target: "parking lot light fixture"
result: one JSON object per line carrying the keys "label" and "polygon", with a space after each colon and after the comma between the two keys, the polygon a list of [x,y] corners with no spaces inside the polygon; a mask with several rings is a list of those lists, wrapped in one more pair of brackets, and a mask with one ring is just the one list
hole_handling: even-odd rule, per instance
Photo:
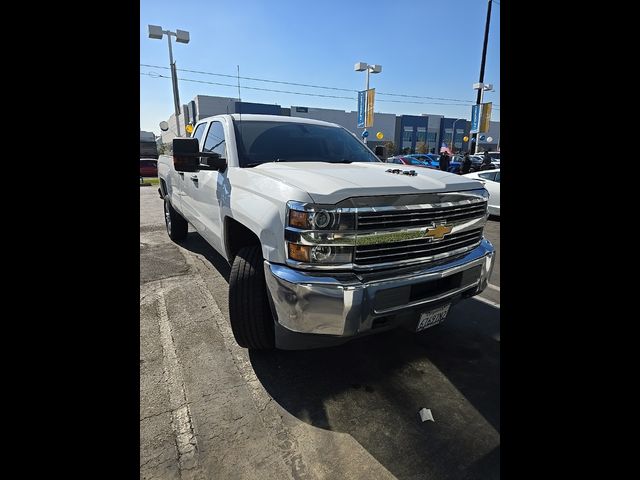
{"label": "parking lot light fixture", "polygon": [[[370,73],[378,74],[382,72],[382,66],[376,64],[370,65],[365,62],[357,62],[354,66],[354,71],[360,72],[362,71],[366,71],[366,90],[369,90],[369,77]],[[367,144],[367,139],[368,138],[364,137],[364,143]]]}
{"label": "parking lot light fixture", "polygon": [[176,119],[177,136],[182,136],[179,121],[180,109],[180,105],[176,67],[173,57],[171,40],[171,36],[176,37],[176,42],[185,44],[190,42],[190,36],[188,31],[181,30],[177,29],[175,33],[168,30],[163,30],[161,26],[153,25],[148,25],[148,36],[152,39],[162,39],[163,35],[167,35],[169,50],[169,54],[171,73],[173,91],[174,107],[174,111]]}

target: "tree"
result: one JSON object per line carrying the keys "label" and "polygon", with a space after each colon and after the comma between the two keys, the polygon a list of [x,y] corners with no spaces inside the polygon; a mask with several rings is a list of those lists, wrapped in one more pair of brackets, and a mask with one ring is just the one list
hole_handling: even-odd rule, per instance
{"label": "tree", "polygon": [[422,154],[428,153],[427,152],[427,147],[425,142],[419,142],[416,146],[416,152]]}
{"label": "tree", "polygon": [[389,141],[385,143],[385,146],[387,150],[387,156],[391,156],[395,155],[396,151],[396,147],[394,143],[395,142]]}
{"label": "tree", "polygon": [[158,154],[163,155],[171,155],[172,153],[172,143],[164,143],[160,142],[158,142]]}

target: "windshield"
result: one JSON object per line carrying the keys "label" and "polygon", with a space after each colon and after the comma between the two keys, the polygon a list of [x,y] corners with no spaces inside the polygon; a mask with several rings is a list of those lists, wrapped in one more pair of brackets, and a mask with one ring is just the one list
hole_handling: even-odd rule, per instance
{"label": "windshield", "polygon": [[249,167],[269,162],[280,161],[310,162],[314,161],[336,163],[365,162],[381,162],[378,158],[356,138],[343,128],[303,123],[264,121],[245,121],[241,123],[234,120],[240,164],[241,167]]}

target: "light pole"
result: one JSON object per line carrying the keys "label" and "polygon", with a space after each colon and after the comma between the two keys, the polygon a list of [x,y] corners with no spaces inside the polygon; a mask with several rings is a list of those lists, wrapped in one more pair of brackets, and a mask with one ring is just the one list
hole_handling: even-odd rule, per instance
{"label": "light pole", "polygon": [[[492,3],[492,0],[488,0],[486,21],[485,26],[484,38],[480,72],[479,79],[479,84],[482,84],[484,81],[484,76],[488,38],[490,23]],[[481,105],[482,99],[482,90],[480,90],[477,95],[477,99],[476,104],[480,109],[479,105]],[[477,148],[479,134],[475,132],[476,143],[475,141],[474,154]]]}
{"label": "light pole", "polygon": [[453,153],[454,144],[455,126],[455,125],[459,120],[463,120],[464,119],[461,118],[457,119],[453,122],[451,140],[451,145],[452,155],[454,152]]}
{"label": "light pole", "polygon": [[[358,72],[366,70],[366,90],[369,90],[369,79],[370,73],[375,73],[373,74],[381,73],[382,69],[382,65],[370,65],[364,62],[359,62],[354,65],[354,70]],[[367,138],[365,135],[364,139],[364,143],[367,144]],[[365,129],[366,132],[366,126]]]}
{"label": "light pole", "polygon": [[166,34],[168,39],[170,64],[172,81],[174,104],[174,111],[176,119],[177,136],[182,137],[179,120],[180,110],[180,104],[178,88],[178,83],[175,63],[173,59],[171,39],[171,36],[176,37],[176,42],[181,43],[189,43],[190,39],[189,32],[177,29],[175,33],[168,30],[163,30],[162,27],[154,25],[148,25],[148,37],[154,39],[162,39],[164,33]]}
{"label": "light pole", "polygon": [[[482,105],[485,91],[493,91],[493,84],[485,84],[481,82],[473,84],[473,88],[479,90],[478,97],[479,95],[479,105]],[[477,153],[478,144],[479,136],[479,132],[475,134],[476,136],[475,144],[473,148],[473,154]],[[480,119],[479,117],[478,124],[479,128]],[[471,142],[471,137],[469,141]],[[478,115],[480,115],[480,111]]]}

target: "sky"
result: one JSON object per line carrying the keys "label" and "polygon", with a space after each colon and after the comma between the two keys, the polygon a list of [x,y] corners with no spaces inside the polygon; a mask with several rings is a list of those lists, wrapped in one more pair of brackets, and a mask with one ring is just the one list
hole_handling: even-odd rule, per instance
{"label": "sky", "polygon": [[[239,65],[240,76],[354,90],[365,90],[366,73],[353,71],[356,61],[382,65],[382,73],[370,75],[370,87],[376,89],[375,112],[418,115],[428,113],[468,119],[477,94],[472,87],[479,79],[487,0],[314,0],[140,0],[140,63],[164,68],[140,66],[140,129],[160,134],[159,124],[174,112],[166,35],[162,40],[148,39],[148,24],[159,25],[165,30],[187,30],[190,34],[190,43],[173,43],[173,52],[178,70],[180,102],[187,105],[197,94],[238,98],[237,79],[226,77],[179,71],[183,69],[235,76]],[[241,79],[241,100],[250,102],[338,109],[348,111],[357,110],[357,94],[353,92],[272,83]],[[485,93],[484,102],[493,102],[492,121],[500,121],[500,3],[493,1],[484,82],[493,84],[494,91]],[[332,98],[248,89],[252,87],[319,95],[331,95],[350,98]],[[447,100],[390,96],[384,93],[443,98]],[[194,82],[189,80],[229,84],[233,87]]]}

